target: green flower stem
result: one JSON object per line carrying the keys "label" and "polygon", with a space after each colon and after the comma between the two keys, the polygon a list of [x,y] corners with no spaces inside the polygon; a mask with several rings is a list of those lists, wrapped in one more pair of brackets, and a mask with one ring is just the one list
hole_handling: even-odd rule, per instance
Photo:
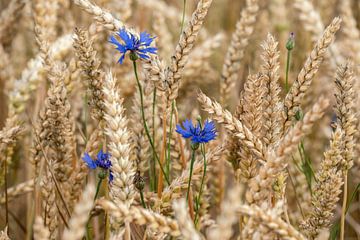
{"label": "green flower stem", "polygon": [[196,199],[196,204],[197,204],[196,208],[195,221],[195,226],[196,226],[198,222],[200,203],[203,190],[206,175],[207,165],[205,151],[205,145],[203,144],[201,144],[201,155],[202,153],[204,163],[203,174],[201,182],[200,189],[198,195]]}
{"label": "green flower stem", "polygon": [[158,156],[157,155],[153,141],[150,135],[150,134],[146,121],[144,111],[143,94],[142,87],[139,80],[137,72],[137,69],[136,60],[133,60],[133,63],[134,71],[138,87],[140,96],[141,108],[141,113],[145,131],[148,138],[151,146],[153,150],[155,158],[159,164],[161,170],[168,185],[170,185],[170,182],[163,168],[162,164],[161,164]]}
{"label": "green flower stem", "polygon": [[[149,172],[150,182],[150,191],[154,191],[155,190],[156,182],[156,166],[155,155],[156,153],[153,148],[152,151],[152,156],[150,164]],[[152,134],[152,138],[154,141],[154,148],[155,146],[155,115],[156,97],[156,87],[154,87],[153,95],[152,114],[152,126],[153,130]]]}
{"label": "green flower stem", "polygon": [[290,68],[290,62],[291,54],[291,50],[287,50],[287,54],[286,69],[285,87],[286,93],[289,91],[288,77]]}
{"label": "green flower stem", "polygon": [[5,220],[6,226],[8,226],[7,232],[6,234],[10,233],[9,232],[9,220],[8,216],[9,212],[8,205],[8,194],[7,190],[8,186],[7,179],[7,158],[5,155],[4,166],[4,179],[5,195]]}
{"label": "green flower stem", "polygon": [[[96,200],[100,191],[101,185],[104,178],[103,177],[99,177],[99,180],[97,184],[96,192],[94,197],[94,201]],[[86,225],[87,227],[86,226],[87,232],[86,230],[87,239],[90,239],[88,240],[92,239],[92,235],[90,233],[90,229],[91,229],[89,225],[90,224],[91,216],[88,220]]]}
{"label": "green flower stem", "polygon": [[98,184],[97,185],[96,192],[94,198],[94,202],[96,200],[100,191],[101,186],[103,179],[104,178],[99,178]]}
{"label": "green flower stem", "polygon": [[141,190],[139,190],[140,194],[140,197],[143,208],[147,208],[145,203],[144,198],[143,191]]}
{"label": "green flower stem", "polygon": [[188,184],[186,199],[188,200],[189,196],[190,189],[191,179],[192,181],[192,176],[193,168],[195,160],[195,153],[196,149],[194,148],[192,148],[191,160],[190,167],[189,177]]}

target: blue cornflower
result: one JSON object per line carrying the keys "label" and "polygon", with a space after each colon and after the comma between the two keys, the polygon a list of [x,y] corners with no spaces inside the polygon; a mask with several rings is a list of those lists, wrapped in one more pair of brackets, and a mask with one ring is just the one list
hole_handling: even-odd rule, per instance
{"label": "blue cornflower", "polygon": [[147,32],[140,32],[140,38],[133,34],[127,31],[123,28],[118,31],[117,35],[122,39],[123,43],[121,43],[113,36],[111,36],[109,42],[116,45],[118,51],[122,54],[118,61],[121,65],[125,57],[125,54],[129,51],[131,55],[130,56],[132,60],[136,60],[139,57],[143,59],[149,59],[149,54],[156,54],[157,48],[150,46],[152,42],[155,37],[151,37]]}
{"label": "blue cornflower", "polygon": [[213,121],[206,120],[203,127],[202,125],[201,127],[200,123],[199,123],[194,126],[190,119],[186,119],[183,123],[183,127],[179,124],[177,124],[176,128],[176,132],[180,134],[185,138],[191,138],[191,142],[194,144],[206,143],[216,138],[216,130],[215,125]]}
{"label": "blue cornflower", "polygon": [[[85,153],[83,159],[82,157],[83,160],[87,165],[90,169],[95,169],[98,167],[105,171],[109,170],[109,181],[111,182],[113,179],[113,175],[111,169],[110,171],[110,166],[111,168],[112,164],[110,160],[110,154],[108,153],[104,153],[101,149],[97,155],[97,156],[96,160],[93,160],[88,153]],[[103,176],[105,177],[104,173],[103,175],[99,175],[99,176]]]}

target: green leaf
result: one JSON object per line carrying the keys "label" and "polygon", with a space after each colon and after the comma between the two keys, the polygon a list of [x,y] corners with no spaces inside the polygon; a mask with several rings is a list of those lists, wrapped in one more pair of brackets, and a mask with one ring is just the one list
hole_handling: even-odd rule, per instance
{"label": "green leaf", "polygon": [[306,152],[304,147],[304,143],[302,140],[298,147],[298,150],[300,154],[301,160],[301,172],[305,175],[308,186],[309,189],[312,194],[312,180],[316,178],[315,177],[314,171],[312,165],[311,159],[310,158]]}

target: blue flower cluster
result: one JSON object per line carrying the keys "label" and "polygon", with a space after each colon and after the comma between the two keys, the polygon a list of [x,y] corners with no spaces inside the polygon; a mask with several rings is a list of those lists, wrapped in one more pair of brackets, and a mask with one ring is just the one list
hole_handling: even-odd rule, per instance
{"label": "blue flower cluster", "polygon": [[187,138],[191,138],[191,142],[194,144],[206,143],[216,138],[216,130],[214,122],[206,120],[203,127],[202,128],[200,124],[199,123],[194,126],[191,120],[187,119],[183,122],[182,127],[179,123],[176,127],[176,132],[182,135],[182,137]]}
{"label": "blue flower cluster", "polygon": [[122,64],[124,59],[127,52],[130,52],[130,54],[134,54],[137,57],[144,59],[149,59],[149,55],[147,54],[156,54],[157,52],[157,48],[153,47],[150,46],[155,37],[151,37],[147,32],[141,32],[140,34],[140,38],[133,34],[127,31],[123,28],[123,29],[118,30],[117,35],[122,39],[123,43],[121,43],[113,36],[111,36],[109,42],[115,45],[117,50],[122,54],[118,61],[121,65]]}
{"label": "blue flower cluster", "polygon": [[95,169],[98,167],[104,170],[109,170],[109,181],[111,182],[113,179],[112,170],[111,172],[110,168],[112,165],[111,161],[110,160],[110,154],[106,153],[104,153],[101,149],[97,155],[97,159],[93,160],[88,153],[85,153],[83,158],[82,158],[87,165],[90,169]]}

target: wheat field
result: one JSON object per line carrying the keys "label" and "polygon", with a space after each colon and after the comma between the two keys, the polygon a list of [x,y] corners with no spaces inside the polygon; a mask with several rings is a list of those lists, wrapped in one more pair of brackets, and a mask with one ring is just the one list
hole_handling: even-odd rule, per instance
{"label": "wheat field", "polygon": [[328,240],[360,239],[360,0],[0,0],[0,240],[17,239],[32,240],[169,239],[202,240],[255,239]]}

